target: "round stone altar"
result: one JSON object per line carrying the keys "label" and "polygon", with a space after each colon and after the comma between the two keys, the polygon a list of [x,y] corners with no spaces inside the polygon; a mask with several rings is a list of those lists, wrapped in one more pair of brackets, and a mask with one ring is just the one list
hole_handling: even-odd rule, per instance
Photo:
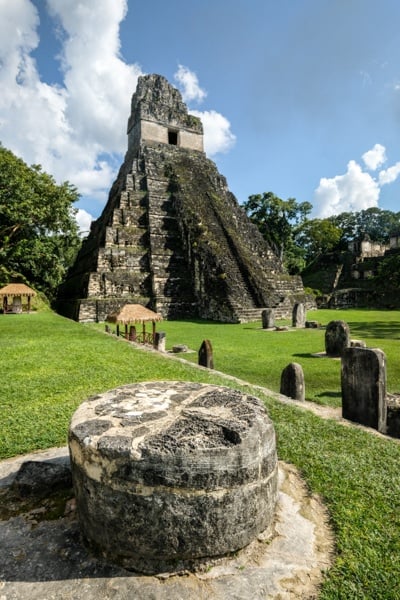
{"label": "round stone altar", "polygon": [[70,425],[69,442],[71,465],[81,531],[86,544],[96,553],[126,568],[148,573],[194,569],[208,559],[229,554],[245,546],[270,525],[274,518],[277,495],[277,460],[274,428],[262,403],[256,398],[229,388],[186,382],[167,381],[127,385],[88,399],[75,412]]}

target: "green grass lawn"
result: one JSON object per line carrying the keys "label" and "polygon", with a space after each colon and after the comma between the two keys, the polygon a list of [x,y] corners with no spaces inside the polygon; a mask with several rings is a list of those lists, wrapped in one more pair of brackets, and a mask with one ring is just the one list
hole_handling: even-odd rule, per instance
{"label": "green grass lawn", "polygon": [[[158,324],[158,329],[167,332],[167,348],[171,349],[173,345],[181,343],[188,345],[196,353],[183,355],[189,360],[197,362],[197,352],[204,339],[210,339],[214,353],[214,366],[217,370],[234,375],[247,381],[279,391],[282,370],[290,362],[300,363],[304,372],[306,387],[306,399],[322,404],[337,406],[341,406],[340,379],[340,359],[319,358],[314,355],[325,351],[325,329],[292,329],[280,332],[262,330],[260,322],[232,325],[198,321],[166,321]],[[365,341],[368,347],[379,347],[386,353],[388,375],[387,379],[388,391],[395,393],[400,391],[399,347],[400,333],[400,311],[366,311],[354,310],[338,311],[321,310],[308,312],[308,320],[316,320],[325,327],[331,320],[345,320],[349,325],[352,339],[360,339]],[[289,324],[289,321],[279,321],[278,324]],[[96,326],[104,329],[103,323]]]}
{"label": "green grass lawn", "polygon": [[[279,458],[295,464],[299,468],[312,492],[321,494],[328,508],[336,537],[336,561],[326,577],[320,596],[324,599],[400,599],[400,445],[397,441],[378,437],[353,427],[344,427],[334,421],[325,421],[306,411],[280,403],[257,391],[265,402],[277,432]],[[211,372],[197,369],[154,353],[143,352],[120,340],[96,331],[105,325],[80,325],[47,311],[34,314],[0,316],[0,362],[2,377],[0,403],[0,457],[5,457],[55,445],[64,445],[70,417],[77,405],[89,395],[126,383],[158,379],[180,379],[219,383],[231,386],[236,384]],[[337,404],[339,361],[312,358],[308,355],[324,350],[324,331],[304,330],[276,333],[262,331],[257,324],[237,325],[185,322],[163,322],[160,328],[167,332],[167,346],[183,342],[197,351],[203,339],[211,339],[214,348],[216,368],[255,383],[278,389],[281,369],[292,360],[302,363],[306,374],[306,386],[315,391],[308,397]],[[399,390],[396,368],[400,312],[352,311],[319,311],[308,316],[326,325],[332,319],[343,318],[349,323],[353,337],[365,339],[369,346],[379,346],[388,354],[389,388]],[[197,360],[197,353],[185,356]],[[315,376],[317,382],[308,381]]]}

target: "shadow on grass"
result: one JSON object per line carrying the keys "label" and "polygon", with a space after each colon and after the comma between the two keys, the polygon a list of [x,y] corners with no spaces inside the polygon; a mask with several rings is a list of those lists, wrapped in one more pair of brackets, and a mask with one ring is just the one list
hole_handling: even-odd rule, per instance
{"label": "shadow on grass", "polygon": [[356,333],[360,333],[360,337],[372,338],[400,339],[400,321],[382,322],[384,321],[368,322],[352,322],[348,322],[352,336]]}
{"label": "shadow on grass", "polygon": [[291,356],[302,358],[313,358],[311,359],[320,358],[334,358],[332,357],[326,356],[322,349],[321,351],[317,351],[313,353],[296,353]]}
{"label": "shadow on grass", "polygon": [[315,398],[320,398],[324,397],[331,398],[341,398],[342,396],[341,392],[325,391],[318,394],[315,394]]}

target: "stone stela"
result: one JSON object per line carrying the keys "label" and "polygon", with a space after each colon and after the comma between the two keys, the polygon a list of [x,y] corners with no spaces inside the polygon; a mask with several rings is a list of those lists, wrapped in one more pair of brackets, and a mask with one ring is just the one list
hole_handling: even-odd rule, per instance
{"label": "stone stela", "polygon": [[247,545],[273,522],[277,500],[278,468],[274,427],[267,414],[264,405],[256,398],[228,388],[195,383],[167,381],[127,385],[90,398],[79,407],[72,418],[69,433],[71,466],[81,530],[86,544],[97,554],[126,568],[146,573],[153,573],[192,568],[208,558],[226,555]]}
{"label": "stone stela", "polygon": [[305,380],[302,366],[298,363],[292,362],[286,366],[281,375],[280,393],[298,401],[305,401]]}
{"label": "stone stela", "polygon": [[275,327],[275,313],[274,309],[270,308],[262,310],[262,316],[261,314],[262,320],[262,328],[265,329],[271,329]]}
{"label": "stone stela", "polygon": [[292,316],[292,326],[296,328],[303,328],[305,327],[305,323],[306,315],[305,308],[303,303],[295,303],[293,307]]}
{"label": "stone stela", "polygon": [[348,324],[341,320],[335,320],[328,323],[325,333],[325,346],[326,354],[331,357],[341,357],[346,349],[350,346],[350,330]]}
{"label": "stone stela", "polygon": [[375,429],[386,434],[387,409],[386,392],[386,356],[382,350],[356,347],[350,347],[345,349],[342,356],[341,377],[342,403],[342,413],[345,418]]}
{"label": "stone stela", "polygon": [[198,353],[198,364],[207,368],[214,369],[213,351],[211,343],[209,340],[204,340],[202,343]]}

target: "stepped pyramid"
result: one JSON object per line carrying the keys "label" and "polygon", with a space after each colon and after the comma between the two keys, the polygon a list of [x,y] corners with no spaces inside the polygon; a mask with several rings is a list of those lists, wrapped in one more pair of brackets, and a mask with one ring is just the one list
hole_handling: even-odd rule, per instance
{"label": "stepped pyramid", "polygon": [[207,158],[203,150],[203,132],[201,120],[189,114],[179,92],[158,74],[139,77],[137,89],[132,98],[131,113],[128,123],[128,149],[117,178],[111,189],[108,201],[99,219],[92,223],[91,230],[59,291],[58,311],[68,317],[83,321],[101,321],[111,312],[128,303],[141,303],[168,318],[197,317],[225,322],[239,322],[259,318],[263,307],[275,307],[277,317],[289,315],[294,301],[304,300],[304,293],[301,278],[286,275],[280,260],[245,214],[212,161]]}

